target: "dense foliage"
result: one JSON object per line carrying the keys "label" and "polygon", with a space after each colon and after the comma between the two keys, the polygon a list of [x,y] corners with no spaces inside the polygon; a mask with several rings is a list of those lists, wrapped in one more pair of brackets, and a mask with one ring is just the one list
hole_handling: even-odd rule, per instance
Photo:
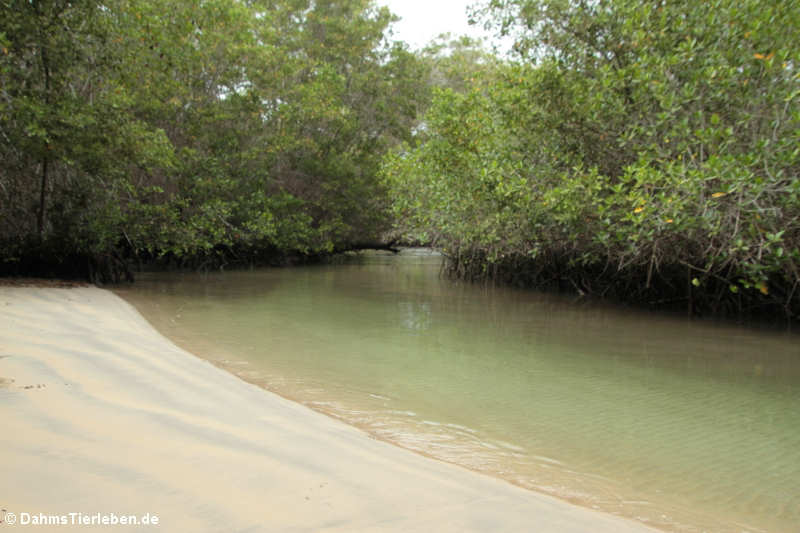
{"label": "dense foliage", "polygon": [[195,264],[239,257],[321,253],[376,239],[389,227],[386,194],[375,175],[386,149],[409,138],[420,108],[428,101],[425,64],[400,44],[389,42],[383,35],[393,16],[368,0],[196,1],[117,0],[76,2],[64,0],[3,0],[0,5],[0,271],[26,273],[47,266],[60,273],[116,279],[131,258],[192,260]]}
{"label": "dense foliage", "polygon": [[516,60],[499,64],[469,88],[438,90],[419,139],[389,156],[382,171],[392,191],[399,228],[411,239],[433,242],[445,250],[456,273],[471,278],[494,277],[518,283],[560,287],[643,302],[689,306],[690,310],[736,314],[754,307],[800,315],[800,69],[800,4],[796,2],[743,0],[644,2],[632,0],[491,0],[480,13],[500,31],[516,36]]}
{"label": "dense foliage", "polygon": [[410,241],[434,243],[448,254],[452,271],[465,278],[486,278],[732,314],[758,307],[800,316],[800,3],[779,1],[487,0],[475,8],[474,17],[515,39],[514,58],[500,59],[471,39],[443,37],[416,54],[385,36],[394,16],[369,0],[229,0],[160,2],[153,0],[0,0],[0,266],[1,272],[75,274],[110,280],[126,274],[131,261],[154,260],[199,265],[327,253],[385,240],[390,230]]}

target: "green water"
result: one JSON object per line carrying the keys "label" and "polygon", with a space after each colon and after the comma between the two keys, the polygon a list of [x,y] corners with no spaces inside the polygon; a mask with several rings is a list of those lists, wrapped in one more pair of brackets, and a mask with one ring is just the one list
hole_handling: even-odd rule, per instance
{"label": "green water", "polygon": [[714,324],[575,301],[565,297],[453,282],[439,277],[439,257],[413,249],[398,256],[373,255],[340,265],[211,274],[155,274],[143,276],[132,288],[119,291],[161,331],[182,346],[255,383],[365,429],[381,439],[584,505],[640,520],[666,530],[695,532],[800,531],[800,338],[796,334]]}

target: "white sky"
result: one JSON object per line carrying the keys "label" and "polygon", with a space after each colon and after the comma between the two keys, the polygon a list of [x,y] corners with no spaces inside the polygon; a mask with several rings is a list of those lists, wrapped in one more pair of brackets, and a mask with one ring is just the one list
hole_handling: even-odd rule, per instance
{"label": "white sky", "polygon": [[408,42],[412,49],[422,48],[431,40],[441,33],[449,32],[455,36],[465,34],[474,37],[492,37],[479,26],[472,26],[468,25],[467,7],[475,3],[475,0],[376,0],[376,4],[387,7],[402,19],[393,25],[394,39],[401,40]]}

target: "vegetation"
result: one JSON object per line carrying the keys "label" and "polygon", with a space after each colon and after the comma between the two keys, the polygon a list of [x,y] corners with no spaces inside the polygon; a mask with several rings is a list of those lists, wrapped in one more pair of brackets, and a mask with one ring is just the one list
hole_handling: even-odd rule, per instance
{"label": "vegetation", "polygon": [[642,2],[627,0],[493,0],[477,13],[501,31],[516,36],[516,59],[502,64],[464,90],[439,89],[425,118],[424,134],[387,158],[382,172],[393,193],[395,214],[402,231],[412,239],[434,242],[449,255],[453,273],[468,278],[496,278],[526,285],[551,286],[622,299],[728,314],[760,309],[800,315],[800,107],[800,3],[745,0]]}
{"label": "vegetation", "polygon": [[155,0],[1,0],[0,17],[0,272],[75,275],[106,281],[126,277],[133,261],[159,261],[192,267],[313,256],[387,241],[387,234],[436,245],[447,253],[453,274],[472,279],[491,279],[725,314],[765,308],[800,317],[800,3],[779,1],[487,0],[475,7],[474,18],[515,39],[513,58],[501,59],[472,39],[443,37],[417,53],[386,37],[393,15],[370,0],[229,0],[160,2]]}
{"label": "vegetation", "polygon": [[410,137],[419,110],[429,99],[418,80],[427,78],[426,65],[399,43],[389,43],[383,35],[393,16],[366,0],[285,0],[280,2],[119,0],[78,2],[62,0],[6,0],[0,3],[0,160],[0,265],[4,271],[29,273],[37,269],[110,280],[126,275],[131,259],[170,260],[186,264],[317,254],[348,247],[351,243],[376,240],[389,228],[386,194],[375,175],[386,149]]}

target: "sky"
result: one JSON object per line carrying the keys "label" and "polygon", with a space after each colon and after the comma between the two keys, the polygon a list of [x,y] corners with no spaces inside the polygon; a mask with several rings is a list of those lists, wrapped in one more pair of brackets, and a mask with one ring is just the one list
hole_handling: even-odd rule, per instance
{"label": "sky", "polygon": [[468,25],[467,7],[475,3],[475,0],[376,0],[376,4],[389,7],[391,11],[403,19],[393,25],[395,39],[408,42],[413,49],[421,48],[431,40],[441,33],[449,32],[455,35],[467,34],[473,37],[491,37],[491,34],[485,31],[479,26],[472,26]]}

